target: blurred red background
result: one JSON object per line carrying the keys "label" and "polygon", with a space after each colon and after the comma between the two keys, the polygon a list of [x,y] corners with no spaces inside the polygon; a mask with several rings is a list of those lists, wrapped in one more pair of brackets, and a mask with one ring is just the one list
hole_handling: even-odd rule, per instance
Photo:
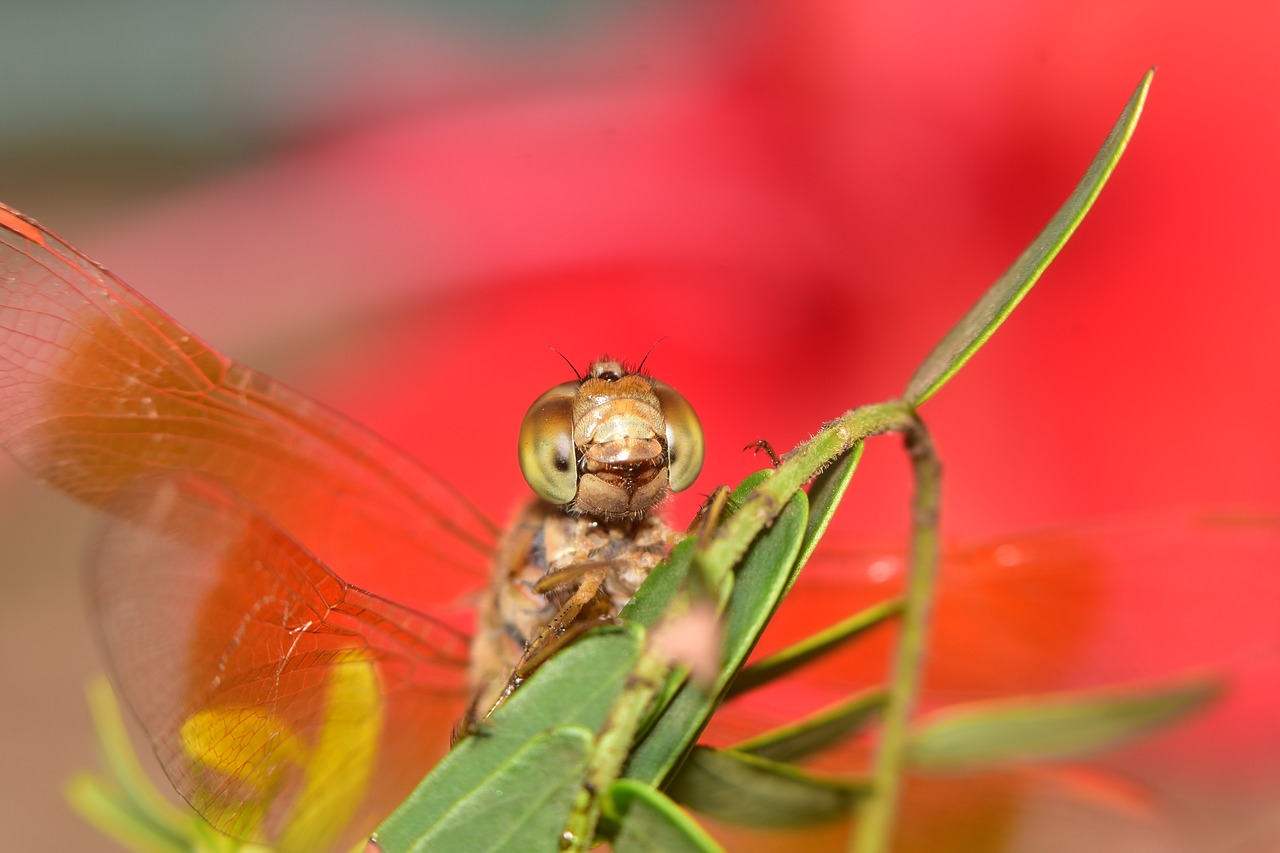
{"label": "blurred red background", "polygon": [[[6,28],[0,64],[10,76],[40,66],[44,79],[6,92],[0,197],[67,237],[216,346],[334,405],[408,448],[504,521],[527,495],[514,464],[514,431],[529,400],[567,375],[550,344],[580,366],[603,352],[636,361],[662,337],[647,366],[695,402],[709,437],[709,460],[695,493],[739,478],[758,464],[737,449],[760,436],[787,448],[843,409],[895,395],[931,345],[1034,236],[1069,193],[1147,66],[1160,66],[1138,135],[1088,221],[1006,328],[924,411],[946,465],[944,525],[949,534],[977,535],[1185,505],[1276,506],[1280,458],[1274,442],[1277,295],[1266,252],[1276,218],[1279,67],[1268,58],[1280,12],[1258,4],[896,4],[758,2],[557,4],[526,20],[499,3],[468,12],[381,5],[173,11],[124,24],[24,13]],[[78,687],[97,668],[77,595],[80,514],[8,470],[2,494],[4,684],[7,755],[0,819],[14,848],[106,846],[67,819],[57,786],[93,755]],[[842,536],[891,535],[905,529],[906,467],[889,440],[868,453],[840,522]],[[1272,620],[1277,601],[1240,589],[1226,620]],[[1179,614],[1148,607],[1149,634],[1176,639]],[[66,61],[32,67],[41,45]],[[682,524],[697,494],[672,509]],[[1206,565],[1203,584],[1224,584]]]}

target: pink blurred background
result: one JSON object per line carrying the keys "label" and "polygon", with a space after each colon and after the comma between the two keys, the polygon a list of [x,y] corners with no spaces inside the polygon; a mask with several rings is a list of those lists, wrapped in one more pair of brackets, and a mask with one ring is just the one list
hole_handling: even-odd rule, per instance
{"label": "pink blurred background", "polygon": [[[1274,367],[1280,360],[1278,295],[1268,249],[1276,226],[1279,66],[1269,58],[1280,13],[1267,5],[1019,3],[861,5],[817,0],[766,2],[504,4],[227,4],[60,14],[36,5],[7,14],[0,40],[4,121],[0,126],[0,197],[72,240],[214,345],[348,412],[414,452],[504,521],[527,494],[514,465],[514,429],[528,401],[568,372],[549,344],[581,366],[602,351],[636,361],[663,336],[647,365],[695,402],[709,437],[709,462],[694,493],[736,480],[757,465],[737,449],[760,436],[787,448],[842,410],[897,394],[926,350],[1019,252],[1065,199],[1148,65],[1160,67],[1136,140],[1087,223],[1010,323],[925,411],[946,464],[945,529],[974,535],[1187,505],[1279,507]],[[61,804],[60,783],[94,758],[80,686],[98,668],[78,591],[88,515],[5,464],[0,499],[3,726],[5,764],[0,820],[12,849],[107,849]],[[905,528],[906,468],[894,447],[869,452],[840,526],[847,535],[892,534]],[[1277,602],[1241,592],[1233,619],[1273,619]],[[1153,624],[1176,632],[1177,614],[1155,614]],[[698,494],[673,508],[682,523]]]}

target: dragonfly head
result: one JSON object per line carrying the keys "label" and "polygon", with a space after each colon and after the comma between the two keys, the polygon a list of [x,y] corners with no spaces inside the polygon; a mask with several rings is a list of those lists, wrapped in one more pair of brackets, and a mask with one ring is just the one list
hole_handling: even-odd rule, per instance
{"label": "dragonfly head", "polygon": [[670,385],[629,370],[615,360],[602,359],[592,364],[585,377],[555,386],[537,399],[527,412],[520,431],[519,454],[523,476],[538,495],[573,512],[610,521],[641,518],[669,492],[689,488],[701,469],[705,445],[699,420],[688,402]]}

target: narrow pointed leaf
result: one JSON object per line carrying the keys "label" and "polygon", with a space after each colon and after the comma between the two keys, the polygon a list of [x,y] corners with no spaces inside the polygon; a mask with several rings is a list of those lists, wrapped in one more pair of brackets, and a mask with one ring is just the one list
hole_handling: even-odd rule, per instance
{"label": "narrow pointed leaf", "polygon": [[615,837],[611,839],[614,853],[723,853],[723,849],[682,809],[654,787],[626,779],[615,782],[606,793],[604,809],[606,814],[619,829]]}
{"label": "narrow pointed leaf", "polygon": [[98,745],[106,765],[105,776],[79,772],[68,781],[65,791],[66,799],[84,819],[131,849],[151,851],[181,851],[191,848],[190,831],[193,820],[200,820],[188,812],[177,808],[157,790],[136,756],[112,689],[105,678],[99,677],[91,681],[86,690],[89,707]]}
{"label": "narrow pointed leaf", "polygon": [[915,769],[926,771],[971,770],[1012,763],[1073,758],[1112,747],[1139,738],[1199,711],[1219,696],[1223,685],[1215,678],[1200,678],[1154,687],[1097,690],[1039,698],[1025,698],[968,704],[932,714],[919,722],[909,747],[909,761]]}
{"label": "narrow pointed leaf", "polygon": [[172,834],[181,835],[190,814],[187,810],[178,808],[158,790],[134,751],[115,693],[106,678],[99,676],[89,684],[87,694],[96,737],[108,767],[108,772],[138,814],[144,815]]}
{"label": "narrow pointed leaf", "polygon": [[1143,78],[1078,186],[1040,234],[1001,277],[948,333],[924,361],[908,384],[903,398],[912,405],[919,406],[943,386],[988,339],[1017,305],[1060,251],[1087,213],[1121,157],[1134,131],[1147,96],[1154,72],[1152,68]]}
{"label": "narrow pointed leaf", "polygon": [[747,667],[740,672],[727,693],[728,697],[739,695],[783,677],[856,639],[877,626],[895,617],[901,612],[902,603],[899,598],[871,606],[815,634]]}
{"label": "narrow pointed leaf", "polygon": [[87,773],[78,773],[68,781],[65,791],[67,800],[81,817],[103,833],[129,849],[143,853],[183,853],[190,849],[190,840],[184,836],[175,834],[169,829],[137,811],[135,803],[117,787],[113,786],[103,779]]}
{"label": "narrow pointed leaf", "polygon": [[779,605],[790,578],[790,572],[798,557],[808,516],[808,498],[801,492],[788,503],[769,530],[756,541],[736,572],[734,595],[724,615],[725,627],[725,662],[718,690],[723,691],[734,673],[740,668]]}
{"label": "narrow pointed leaf", "polygon": [[878,717],[884,706],[887,692],[883,689],[875,689],[862,692],[830,707],[785,726],[779,727],[733,745],[733,751],[775,761],[794,762],[825,749],[837,742],[864,729]]}
{"label": "narrow pointed leaf", "polygon": [[850,482],[864,449],[864,444],[859,442],[832,465],[815,478],[808,491],[809,517],[805,535],[793,575],[798,572],[808,560],[827,528]]}
{"label": "narrow pointed leaf", "polygon": [[660,617],[664,615],[686,581],[697,543],[696,538],[688,537],[677,544],[665,560],[655,568],[621,612],[620,616],[623,621],[650,627],[654,627]]}
{"label": "narrow pointed leaf", "polygon": [[777,828],[799,826],[845,817],[855,800],[866,795],[867,787],[864,782],[850,782],[817,776],[794,766],[727,750],[718,750],[700,746],[695,749],[667,787],[667,793],[675,801],[712,818],[742,825]]}

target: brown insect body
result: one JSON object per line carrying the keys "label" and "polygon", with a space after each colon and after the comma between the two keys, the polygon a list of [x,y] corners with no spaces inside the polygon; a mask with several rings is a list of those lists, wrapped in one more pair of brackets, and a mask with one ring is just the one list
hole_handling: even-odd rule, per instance
{"label": "brown insect body", "polygon": [[[546,656],[590,627],[611,622],[681,535],[653,513],[636,522],[608,523],[564,512],[562,508],[539,500],[525,509],[502,540],[496,553],[491,582],[479,611],[479,622],[472,646],[470,677],[474,691],[473,714],[481,718],[537,667]],[[545,590],[545,579],[560,576],[564,582]],[[527,655],[530,666],[521,666]]]}
{"label": "brown insect body", "polygon": [[491,711],[550,655],[591,626],[611,622],[680,536],[650,511],[669,491],[688,487],[702,466],[703,446],[700,426],[689,404],[670,386],[624,368],[619,362],[603,358],[593,364],[585,377],[553,387],[532,404],[520,431],[520,461],[527,480],[542,499],[525,510],[499,545],[472,649],[470,676],[475,698],[465,727]]}

